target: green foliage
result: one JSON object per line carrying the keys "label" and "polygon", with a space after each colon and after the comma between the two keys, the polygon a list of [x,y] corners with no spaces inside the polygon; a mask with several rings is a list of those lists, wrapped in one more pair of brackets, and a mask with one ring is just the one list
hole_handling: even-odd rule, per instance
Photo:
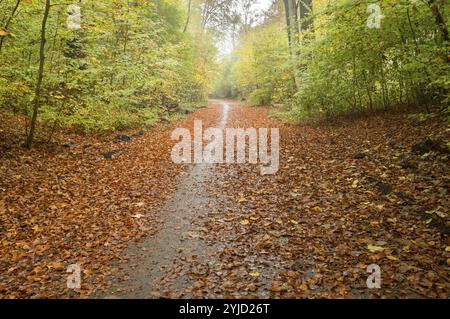
{"label": "green foliage", "polygon": [[408,105],[420,107],[424,110],[435,104],[448,105],[450,100],[450,77],[449,42],[445,40],[441,26],[436,21],[436,11],[442,16],[446,27],[448,23],[449,11],[444,0],[431,1],[387,0],[379,1],[382,16],[380,28],[370,28],[367,23],[372,13],[367,11],[369,3],[352,0],[329,1],[314,0],[313,5],[313,27],[295,36],[289,50],[284,17],[282,11],[263,25],[251,29],[241,37],[241,42],[235,53],[236,61],[230,78],[235,82],[231,84],[222,80],[222,85],[230,86],[235,85],[237,92],[251,104],[281,104],[290,105],[285,115],[292,118],[303,119],[312,117],[329,118],[343,114],[395,108]]}
{"label": "green foliage", "polygon": [[[183,33],[186,6],[183,0],[148,1],[144,0],[129,1],[117,0],[81,2],[81,30],[72,30],[67,27],[67,4],[54,0],[51,8],[46,34],[44,82],[39,119],[43,122],[57,122],[61,125],[78,127],[86,131],[97,131],[121,129],[127,127],[140,127],[152,125],[160,117],[167,117],[171,113],[179,111],[182,105],[188,103],[194,104],[203,103],[210,88],[211,74],[208,70],[213,66],[216,52],[208,35],[201,33]],[[28,116],[34,93],[39,55],[39,34],[45,1],[22,2],[7,29],[15,36],[6,36],[0,54],[0,106]],[[0,26],[5,24],[17,1],[0,1]]]}
{"label": "green foliage", "polygon": [[284,28],[277,23],[271,23],[269,24],[260,26],[250,31],[241,37],[241,43],[236,52],[237,57],[231,77],[234,79],[236,87],[234,89],[239,96],[246,98],[251,105],[265,105],[275,103],[280,103],[288,96],[294,94],[294,88],[293,75],[289,60],[289,50]]}
{"label": "green foliage", "polygon": [[342,1],[334,5],[329,5],[323,13],[329,18],[325,25],[318,25],[315,34],[304,34],[299,56],[301,84],[297,93],[294,109],[299,108],[303,114],[315,117],[324,115],[330,117],[341,113],[356,112],[381,108],[388,109],[400,105],[414,105],[423,106],[445,100],[448,89],[448,76],[450,70],[446,52],[449,43],[443,43],[439,38],[437,27],[428,4],[422,3],[414,4],[408,1],[386,1],[381,2],[381,11],[384,16],[381,22],[381,28],[368,28],[366,7],[352,1]]}
{"label": "green foliage", "polygon": [[238,92],[235,84],[234,71],[234,65],[236,62],[236,56],[232,54],[228,56],[223,57],[219,64],[216,74],[216,79],[214,85],[213,91],[213,95],[219,98],[233,98],[237,97]]}

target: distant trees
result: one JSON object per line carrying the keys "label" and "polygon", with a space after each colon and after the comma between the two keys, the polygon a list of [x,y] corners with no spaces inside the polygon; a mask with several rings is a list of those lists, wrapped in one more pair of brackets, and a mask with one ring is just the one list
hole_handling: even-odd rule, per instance
{"label": "distant trees", "polygon": [[[383,0],[373,4],[359,1],[289,0],[274,1],[282,10],[264,23],[248,31],[249,35],[242,38],[240,44],[235,53],[237,62],[232,76],[236,79],[236,90],[255,104],[277,104],[281,101],[288,106],[288,115],[296,118],[331,117],[344,113],[381,109],[391,109],[406,105],[421,107],[426,111],[433,104],[446,106],[450,102],[449,61],[448,21],[450,14],[445,0],[409,1]],[[284,39],[289,45],[287,51],[277,40],[277,49],[267,39],[268,33],[274,39]],[[379,26],[369,23],[372,17],[380,22]],[[272,59],[269,53],[276,54],[285,59]],[[369,10],[368,5],[376,6],[376,10]],[[287,79],[280,84],[280,77]]]}

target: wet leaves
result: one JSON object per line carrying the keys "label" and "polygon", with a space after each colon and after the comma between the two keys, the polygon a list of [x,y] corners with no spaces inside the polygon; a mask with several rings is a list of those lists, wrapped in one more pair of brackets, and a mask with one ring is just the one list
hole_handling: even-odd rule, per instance
{"label": "wet leaves", "polygon": [[[18,145],[5,150],[0,147],[0,279],[1,287],[0,298],[27,298],[86,297],[108,286],[108,277],[116,273],[116,263],[119,259],[121,250],[131,241],[156,232],[161,224],[152,209],[166,200],[182,167],[170,165],[170,152],[172,145],[170,138],[171,127],[160,127],[143,136],[130,139],[123,138],[118,142],[127,145],[109,159],[104,159],[102,154],[118,147],[114,136],[90,137],[68,134],[59,137],[55,144],[37,146],[33,151],[27,151]],[[79,292],[69,291],[66,286],[67,266],[78,263],[82,270],[82,287]],[[9,132],[20,134],[13,126]]]}
{"label": "wet leaves", "polygon": [[[288,298],[331,297],[347,298],[410,297],[448,298],[448,236],[432,225],[438,218],[441,223],[448,223],[447,211],[442,207],[448,207],[447,185],[449,180],[447,154],[432,152],[425,158],[410,152],[412,146],[432,133],[434,141],[447,139],[444,123],[438,121],[419,128],[402,116],[373,117],[341,125],[322,125],[315,127],[302,127],[283,124],[268,117],[265,109],[232,107],[228,127],[281,127],[281,169],[275,176],[261,176],[254,165],[223,165],[219,167],[217,180],[211,188],[220,187],[222,195],[217,197],[221,204],[217,212],[208,216],[204,224],[210,231],[205,235],[209,242],[224,245],[215,258],[210,257],[210,263],[234,265],[236,261],[242,261],[244,265],[228,268],[219,275],[208,273],[207,284],[199,296],[204,297],[223,296],[233,298],[253,298],[276,297]],[[371,290],[366,287],[367,265],[378,264],[382,272],[383,287],[379,290]],[[418,164],[414,172],[401,169],[401,154],[407,154],[410,161]],[[223,219],[236,220],[239,227],[227,227]],[[429,206],[428,219],[422,219],[420,211]],[[248,270],[239,272],[240,266]],[[253,278],[250,273],[259,273]]]}
{"label": "wet leaves", "polygon": [[[403,115],[373,117],[339,125],[299,126],[284,124],[268,117],[266,109],[233,106],[230,110],[228,127],[279,127],[281,132],[280,172],[272,176],[261,176],[259,167],[254,165],[219,165],[209,182],[204,185],[213,200],[205,215],[200,215],[191,222],[196,226],[188,232],[178,228],[183,239],[180,247],[171,247],[179,252],[171,267],[162,269],[161,290],[152,292],[150,298],[210,297],[241,298],[342,298],[417,297],[448,298],[448,283],[450,256],[448,197],[448,156],[434,142],[448,140],[445,124],[436,119],[418,127]],[[38,148],[30,153],[17,147],[2,152],[0,162],[0,293],[2,297],[86,297],[107,286],[108,280],[121,281],[116,261],[126,259],[121,252],[129,243],[143,236],[155,235],[164,225],[156,209],[169,198],[182,167],[170,165],[170,126],[140,137],[121,141],[127,148],[106,159],[101,155],[119,147],[110,140],[72,136],[69,147]],[[81,291],[72,295],[65,287],[67,265],[79,263],[82,268],[83,284]],[[366,287],[367,265],[378,264],[382,272],[382,289],[371,290]],[[195,241],[202,241],[209,249],[197,254],[183,255],[185,248]],[[182,288],[171,285],[181,277],[188,279]],[[405,158],[416,165],[402,168]],[[149,255],[152,247],[142,247],[141,251]]]}

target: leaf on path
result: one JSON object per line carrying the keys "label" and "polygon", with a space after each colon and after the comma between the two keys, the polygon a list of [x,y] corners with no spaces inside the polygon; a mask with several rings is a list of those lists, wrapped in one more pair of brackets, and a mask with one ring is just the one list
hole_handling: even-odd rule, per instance
{"label": "leaf on path", "polygon": [[386,257],[386,258],[392,261],[396,261],[399,259],[393,256],[389,255],[387,256]]}
{"label": "leaf on path", "polygon": [[378,252],[384,251],[385,248],[380,246],[376,246],[371,244],[370,243],[367,247],[369,251],[373,253]]}

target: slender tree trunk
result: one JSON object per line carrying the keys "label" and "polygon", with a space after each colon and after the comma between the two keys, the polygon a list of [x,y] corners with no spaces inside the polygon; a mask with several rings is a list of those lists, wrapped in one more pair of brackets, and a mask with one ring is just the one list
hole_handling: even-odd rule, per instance
{"label": "slender tree trunk", "polygon": [[289,9],[290,23],[293,40],[294,45],[298,45],[299,39],[299,35],[300,31],[299,28],[299,24],[297,10],[297,0],[289,0]]}
{"label": "slender tree trunk", "polygon": [[436,0],[429,0],[428,3],[434,16],[439,29],[442,35],[442,37],[444,41],[449,42],[449,33],[443,17],[436,2]]}
{"label": "slender tree trunk", "polygon": [[388,110],[389,104],[388,89],[386,83],[385,72],[383,64],[383,59],[381,59],[380,66],[381,82],[382,98],[385,111],[386,110]]}
{"label": "slender tree trunk", "polygon": [[191,10],[192,0],[189,0],[188,5],[188,9],[186,21],[183,32],[186,33],[190,22]]}
{"label": "slender tree trunk", "polygon": [[40,105],[41,89],[44,70],[45,56],[46,31],[47,22],[50,10],[50,0],[46,0],[44,14],[42,22],[41,33],[40,50],[40,54],[39,67],[37,81],[35,89],[35,93],[33,111],[30,130],[27,139],[26,144],[27,148],[31,149],[33,141],[36,125],[37,117]]}
{"label": "slender tree trunk", "polygon": [[[4,28],[6,32],[8,28],[10,23],[16,12],[20,4],[21,0],[17,0],[16,4],[13,10],[4,27]],[[1,52],[2,48],[5,37],[0,37],[0,50]]]}
{"label": "slender tree trunk", "polygon": [[[442,40],[445,42],[449,42],[449,32],[444,19],[435,0],[429,0],[428,3],[435,18],[436,23],[440,31],[442,36]],[[450,63],[450,56],[446,53],[444,58],[445,58],[447,63]]]}
{"label": "slender tree trunk", "polygon": [[287,30],[288,36],[289,46],[292,47],[292,40],[291,27],[290,8],[290,0],[284,0],[284,4],[285,10],[286,20]]}
{"label": "slender tree trunk", "polygon": [[313,25],[313,23],[312,19],[307,19],[309,20],[305,21],[311,14],[312,6],[312,0],[300,0],[299,4],[300,8],[300,21],[301,29],[302,31],[306,31],[309,27]]}
{"label": "slender tree trunk", "polygon": [[286,15],[286,21],[291,58],[294,63],[293,69],[294,75],[294,84],[298,90],[300,84],[299,71],[295,64],[297,63],[299,52],[299,29],[298,25],[297,4],[296,0],[284,0],[284,3]]}

